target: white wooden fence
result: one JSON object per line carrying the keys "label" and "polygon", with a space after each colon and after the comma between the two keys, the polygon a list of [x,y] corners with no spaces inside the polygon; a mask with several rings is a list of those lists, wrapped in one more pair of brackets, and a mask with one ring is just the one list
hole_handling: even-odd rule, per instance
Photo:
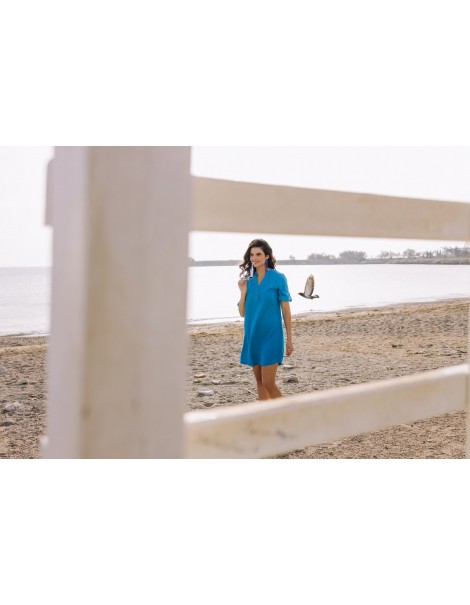
{"label": "white wooden fence", "polygon": [[469,407],[468,364],[396,379],[295,396],[265,403],[254,402],[217,410],[183,413],[185,402],[186,346],[186,285],[189,230],[251,232],[292,234],[470,241],[470,204],[237,182],[190,176],[190,148],[83,147],[57,149],[48,174],[47,216],[54,229],[52,316],[49,362],[49,402],[48,435],[42,455],[49,457],[133,458],[196,457],[262,457]]}

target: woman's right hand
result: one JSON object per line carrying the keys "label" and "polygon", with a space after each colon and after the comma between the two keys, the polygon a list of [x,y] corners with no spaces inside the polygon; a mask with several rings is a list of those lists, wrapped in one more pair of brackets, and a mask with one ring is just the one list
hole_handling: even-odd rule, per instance
{"label": "woman's right hand", "polygon": [[246,294],[246,290],[247,284],[246,280],[245,280],[241,278],[238,282],[238,286],[240,290],[242,295],[245,294]]}

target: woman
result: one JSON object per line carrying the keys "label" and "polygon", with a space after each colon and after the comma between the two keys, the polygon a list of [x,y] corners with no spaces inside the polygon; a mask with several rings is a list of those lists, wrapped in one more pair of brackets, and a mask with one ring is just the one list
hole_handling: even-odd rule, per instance
{"label": "woman", "polygon": [[244,338],[240,359],[240,363],[252,366],[256,381],[259,400],[267,400],[283,396],[275,383],[277,368],[283,361],[284,352],[281,310],[286,330],[286,355],[290,356],[293,352],[290,305],[291,298],[285,276],[275,269],[276,260],[268,243],[261,239],[255,239],[250,243],[240,267],[241,271],[241,278],[238,283],[241,294],[239,305],[239,313],[244,319]]}

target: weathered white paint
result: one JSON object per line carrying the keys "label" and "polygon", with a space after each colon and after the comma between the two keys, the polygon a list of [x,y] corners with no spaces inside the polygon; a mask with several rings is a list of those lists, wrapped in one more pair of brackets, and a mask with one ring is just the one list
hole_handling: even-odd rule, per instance
{"label": "weathered white paint", "polygon": [[465,407],[469,371],[468,364],[464,364],[410,376],[273,400],[266,403],[257,402],[208,411],[197,411],[186,413],[184,417],[186,433],[186,458],[256,458],[280,454],[315,444],[342,439],[351,436],[462,409]]}
{"label": "weathered white paint", "polygon": [[49,226],[53,226],[52,212],[53,204],[53,182],[54,164],[54,160],[50,159],[47,165],[46,174],[46,193],[45,216],[45,225]]}
{"label": "weathered white paint", "polygon": [[152,458],[181,457],[183,453],[183,415],[186,354],[186,285],[190,199],[190,147],[93,147],[71,148],[58,147],[56,151],[48,189],[48,217],[52,216],[54,229],[52,313],[49,364],[49,401],[47,457],[114,458]]}
{"label": "weathered white paint", "polygon": [[193,204],[192,229],[204,231],[257,232],[262,228],[263,233],[335,236],[368,237],[462,241],[470,240],[470,203],[438,201],[348,192],[331,191],[213,179],[192,176]]}
{"label": "weathered white paint", "polygon": [[48,417],[47,438],[43,440],[43,455],[64,458],[81,456],[83,451],[80,441],[83,429],[81,415],[85,374],[86,336],[86,311],[85,307],[87,272],[86,244],[87,240],[86,204],[87,192],[87,161],[85,148],[57,148],[53,162],[49,164],[47,188],[47,219],[53,223],[53,250],[50,345],[48,355]]}

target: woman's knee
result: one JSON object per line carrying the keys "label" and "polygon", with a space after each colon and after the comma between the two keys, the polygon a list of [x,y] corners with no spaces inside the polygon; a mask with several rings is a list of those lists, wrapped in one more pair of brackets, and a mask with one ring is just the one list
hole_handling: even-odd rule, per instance
{"label": "woman's knee", "polygon": [[276,388],[275,379],[263,377],[262,379],[262,383],[265,388],[269,391],[274,390],[272,389]]}
{"label": "woman's knee", "polygon": [[276,388],[275,379],[276,381],[276,374],[278,366],[276,365],[266,367],[261,373],[262,380],[263,386],[269,390]]}
{"label": "woman's knee", "polygon": [[263,384],[262,379],[262,375],[260,366],[254,366],[253,368],[253,372],[255,379],[258,384]]}

